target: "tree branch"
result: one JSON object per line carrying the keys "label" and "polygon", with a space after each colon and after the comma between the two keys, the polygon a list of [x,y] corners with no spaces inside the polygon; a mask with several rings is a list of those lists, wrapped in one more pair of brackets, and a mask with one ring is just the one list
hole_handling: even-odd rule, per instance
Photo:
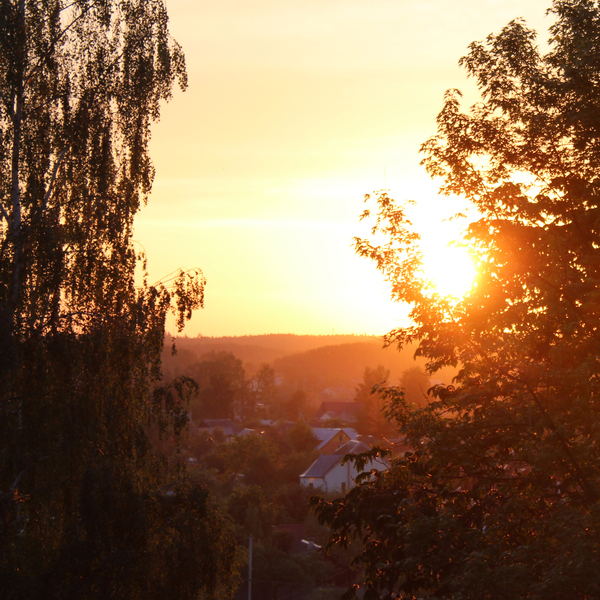
{"label": "tree branch", "polygon": [[42,211],[45,211],[54,186],[58,171],[67,152],[67,148],[65,148],[58,157],[54,166],[52,176],[46,193],[44,199],[42,206]]}

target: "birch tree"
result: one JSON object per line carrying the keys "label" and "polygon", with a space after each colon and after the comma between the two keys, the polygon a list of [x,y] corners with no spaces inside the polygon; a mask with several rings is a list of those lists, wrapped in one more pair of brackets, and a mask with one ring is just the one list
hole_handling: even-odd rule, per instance
{"label": "birch tree", "polygon": [[174,85],[187,86],[183,51],[169,35],[166,8],[161,0],[1,0],[0,15],[0,598],[70,597],[87,598],[195,598],[200,591],[213,595],[230,572],[232,555],[226,527],[203,492],[155,455],[145,432],[150,425],[180,431],[186,422],[185,399],[190,387],[184,379],[159,389],[160,361],[166,314],[174,309],[180,329],[193,309],[202,306],[204,281],[199,270],[178,274],[170,281],[149,286],[145,275],[136,283],[135,267],[145,274],[145,260],[132,241],[133,219],[150,194],[154,171],[148,151],[151,123],[159,118],[161,102],[169,99]]}

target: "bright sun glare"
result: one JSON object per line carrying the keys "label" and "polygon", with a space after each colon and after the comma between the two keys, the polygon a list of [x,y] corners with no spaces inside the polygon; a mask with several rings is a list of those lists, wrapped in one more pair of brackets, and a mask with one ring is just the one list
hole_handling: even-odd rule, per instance
{"label": "bright sun glare", "polygon": [[451,296],[459,298],[465,295],[471,288],[475,280],[476,272],[473,262],[466,249],[460,246],[440,245],[430,245],[423,248],[425,274],[434,284],[438,292],[443,296]]}

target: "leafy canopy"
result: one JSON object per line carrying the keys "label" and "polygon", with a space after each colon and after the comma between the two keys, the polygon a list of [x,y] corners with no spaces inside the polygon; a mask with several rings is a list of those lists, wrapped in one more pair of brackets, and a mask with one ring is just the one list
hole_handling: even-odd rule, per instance
{"label": "leafy canopy", "polygon": [[365,598],[509,599],[597,598],[600,592],[597,558],[600,530],[600,224],[600,5],[593,0],[555,0],[548,12],[555,17],[545,54],[536,46],[536,34],[521,20],[513,20],[498,34],[471,45],[461,64],[479,85],[482,100],[465,113],[460,106],[460,91],[447,91],[437,122],[437,134],[422,145],[426,170],[441,181],[441,192],[465,197],[477,215],[464,234],[478,262],[478,281],[470,293],[460,300],[441,297],[421,278],[419,251],[404,209],[382,192],[377,197],[374,232],[386,235],[386,244],[357,239],[357,252],[373,259],[390,282],[394,298],[411,304],[413,325],[390,332],[387,343],[416,343],[430,374],[448,364],[460,368],[453,384],[433,387],[433,401],[420,409],[406,402],[400,389],[387,389],[389,413],[414,450],[394,460],[391,470],[365,479],[342,499],[314,503],[321,520],[333,528],[332,542],[346,545],[358,537],[364,545],[355,562],[364,567]]}
{"label": "leafy canopy", "polygon": [[[75,597],[84,598],[188,598],[230,591],[233,546],[225,523],[212,507],[205,491],[187,482],[179,471],[157,457],[145,433],[151,425],[180,432],[186,421],[185,400],[191,389],[187,379],[157,389],[166,314],[173,308],[179,326],[203,300],[204,279],[199,271],[176,274],[170,281],[149,286],[145,278],[145,261],[132,240],[133,218],[150,193],[154,172],[148,149],[151,122],[159,118],[161,101],[169,99],[173,85],[187,86],[183,52],[169,35],[166,10],[162,0],[2,0],[0,8],[0,594],[1,598]],[[140,281],[136,283],[135,266],[141,267]]]}

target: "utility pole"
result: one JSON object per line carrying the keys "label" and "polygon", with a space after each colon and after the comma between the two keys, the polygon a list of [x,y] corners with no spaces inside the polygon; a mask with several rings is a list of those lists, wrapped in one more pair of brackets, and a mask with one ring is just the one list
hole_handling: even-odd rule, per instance
{"label": "utility pole", "polygon": [[252,600],[252,564],[253,542],[253,538],[250,534],[249,541],[249,552],[248,575],[248,600]]}

